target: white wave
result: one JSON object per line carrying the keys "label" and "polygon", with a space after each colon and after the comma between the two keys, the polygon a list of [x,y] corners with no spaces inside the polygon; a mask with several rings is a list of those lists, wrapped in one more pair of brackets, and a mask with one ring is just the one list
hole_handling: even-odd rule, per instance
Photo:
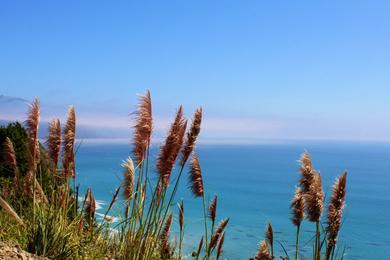
{"label": "white wave", "polygon": [[[104,205],[108,205],[107,204],[105,201],[101,200],[95,200],[96,204],[96,210],[98,210],[102,209]],[[80,203],[84,203],[85,197],[81,196],[79,196],[78,199]]]}
{"label": "white wave", "polygon": [[103,201],[101,200],[96,200],[96,210],[99,210],[103,208],[101,207],[105,205],[108,204]]}

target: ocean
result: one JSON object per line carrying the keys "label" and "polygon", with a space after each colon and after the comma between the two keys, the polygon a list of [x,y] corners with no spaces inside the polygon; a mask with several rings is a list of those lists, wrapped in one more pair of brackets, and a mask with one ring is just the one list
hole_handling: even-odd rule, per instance
{"label": "ocean", "polygon": [[[277,142],[254,145],[213,145],[199,144],[197,149],[202,169],[205,187],[205,192],[210,200],[216,194],[218,198],[217,218],[220,220],[226,217],[230,218],[224,245],[224,259],[246,259],[256,254],[259,242],[263,239],[266,224],[271,221],[275,234],[275,250],[278,254],[283,252],[279,243],[285,247],[291,257],[294,257],[295,239],[295,227],[291,224],[290,202],[299,178],[299,157],[305,149],[311,154],[314,166],[321,174],[327,203],[331,193],[331,187],[337,176],[348,170],[346,205],[343,222],[339,238],[339,252],[345,251],[345,259],[390,259],[390,144],[366,143],[306,142]],[[84,141],[80,145],[76,155],[77,169],[77,178],[80,185],[80,190],[85,191],[87,187],[91,187],[100,206],[98,212],[102,214],[110,201],[115,188],[120,185],[122,178],[121,162],[131,154],[131,145],[127,143],[96,142]],[[188,255],[196,248],[204,229],[202,217],[202,200],[193,197],[188,189],[187,174],[186,170],[176,197],[176,202],[184,199],[185,209],[185,250]],[[301,232],[301,255],[311,256],[313,230],[316,224],[305,222]],[[178,221],[175,217],[172,239],[177,238]],[[157,157],[157,147],[153,147],[151,158]],[[116,216],[120,212],[114,211],[110,214]],[[171,178],[178,176],[175,170]],[[327,221],[324,213],[323,222]],[[155,172],[153,165],[151,169]]]}

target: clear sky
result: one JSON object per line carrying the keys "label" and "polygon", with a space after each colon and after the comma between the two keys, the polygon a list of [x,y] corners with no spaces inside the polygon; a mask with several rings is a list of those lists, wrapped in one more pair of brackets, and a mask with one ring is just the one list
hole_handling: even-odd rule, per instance
{"label": "clear sky", "polygon": [[124,129],[131,124],[128,114],[135,109],[136,95],[150,89],[153,97],[158,129],[163,129],[179,104],[183,104],[188,117],[199,104],[204,108],[205,125],[202,133],[205,138],[230,140],[291,139],[384,140],[390,139],[390,1],[127,1],[5,1],[0,2],[0,94],[31,100],[35,96],[39,96],[48,117],[65,114],[67,105],[74,104],[79,114],[80,124]]}

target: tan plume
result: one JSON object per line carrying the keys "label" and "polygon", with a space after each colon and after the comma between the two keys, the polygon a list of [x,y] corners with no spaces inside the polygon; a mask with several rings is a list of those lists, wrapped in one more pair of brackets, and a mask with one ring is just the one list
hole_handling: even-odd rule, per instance
{"label": "tan plume", "polygon": [[225,238],[225,233],[224,231],[218,243],[217,248],[217,254],[216,259],[219,259],[223,252],[223,250],[222,250]]}
{"label": "tan plume", "polygon": [[62,139],[61,141],[61,128],[59,119],[53,119],[49,124],[49,135],[46,142],[49,151],[49,155],[51,159],[54,164],[54,166],[56,169],[58,164],[60,153]]}
{"label": "tan plume", "polygon": [[31,171],[35,172],[36,168],[36,164],[38,163],[40,154],[39,151],[38,133],[40,113],[39,108],[39,103],[38,98],[35,98],[28,111],[26,123],[26,129],[28,137],[29,159],[30,157],[29,163],[29,167]]}
{"label": "tan plume", "polygon": [[271,250],[271,255],[273,256],[274,241],[273,232],[272,224],[270,223],[268,223],[267,228],[265,234],[266,242],[268,243],[269,247]]}
{"label": "tan plume", "polygon": [[264,240],[263,239],[259,247],[258,252],[255,258],[257,260],[271,260],[273,259],[269,251],[269,248],[267,242]]}
{"label": "tan plume", "polygon": [[136,164],[139,165],[143,160],[146,155],[146,152],[150,144],[151,136],[153,127],[152,112],[152,103],[150,91],[148,91],[145,96],[140,96],[139,101],[138,109],[135,114],[136,114],[136,123],[134,127],[134,138],[133,142],[134,144],[133,151],[135,158]]}
{"label": "tan plume", "polygon": [[76,134],[76,116],[75,111],[73,105],[69,108],[67,120],[64,130],[63,157],[63,174],[66,178],[75,176],[75,168],[74,153],[74,149]]}
{"label": "tan plume", "polygon": [[212,235],[210,243],[210,246],[209,246],[211,250],[215,248],[223,233],[229,221],[229,218],[222,220],[217,228]]}
{"label": "tan plume", "polygon": [[175,162],[179,152],[182,144],[186,126],[186,121],[183,117],[183,110],[181,105],[176,114],[174,121],[171,126],[165,141],[164,145],[161,146],[159,155],[157,159],[157,168],[164,187],[168,186],[170,180],[170,176]]}
{"label": "tan plume", "polygon": [[318,222],[320,219],[323,210],[323,206],[324,194],[322,189],[322,185],[321,176],[318,172],[314,177],[314,180],[310,187],[308,192],[304,194],[305,202],[305,206],[306,216],[309,221],[314,222]]}
{"label": "tan plume", "polygon": [[306,150],[302,155],[300,161],[301,164],[300,169],[301,176],[300,183],[301,188],[303,193],[307,193],[309,191],[310,187],[314,181],[315,171],[312,164],[311,158],[308,152]]}
{"label": "tan plume", "polygon": [[7,137],[6,138],[4,142],[3,147],[5,155],[5,161],[6,163],[10,168],[13,172],[16,184],[17,183],[18,183],[20,178],[19,173],[19,169],[18,171],[16,156],[13,144],[11,140]]}
{"label": "tan plume", "polygon": [[302,190],[298,187],[295,192],[294,196],[292,200],[290,208],[292,209],[292,223],[296,226],[300,226],[301,223],[304,217],[304,200]]}
{"label": "tan plume", "polygon": [[343,211],[345,205],[346,187],[346,180],[347,174],[346,172],[339,177],[333,186],[332,193],[328,209],[328,217],[327,238],[328,242],[327,249],[327,255],[329,258],[332,248],[336,245],[338,234],[340,229]]}
{"label": "tan plume", "polygon": [[183,166],[187,161],[189,157],[194,149],[198,135],[199,135],[201,129],[202,113],[202,108],[198,108],[195,112],[193,120],[190,128],[186,135],[186,138],[182,152],[182,155],[180,163]]}
{"label": "tan plume", "polygon": [[198,157],[195,152],[193,152],[191,165],[189,177],[189,181],[192,192],[195,197],[198,197],[203,196],[204,192],[203,179],[199,161]]}
{"label": "tan plume", "polygon": [[135,171],[133,162],[131,158],[129,157],[123,162],[122,166],[124,169],[124,178],[123,185],[124,189],[123,193],[124,197],[126,200],[130,200],[132,198],[134,187]]}
{"label": "tan plume", "polygon": [[172,255],[172,252],[171,247],[169,241],[170,231],[173,218],[173,213],[171,213],[166,221],[160,237],[161,248],[161,252],[160,252],[163,259],[171,259]]}
{"label": "tan plume", "polygon": [[217,196],[214,196],[214,197],[209,206],[208,212],[209,210],[209,216],[212,222],[215,222],[216,217],[217,203]]}

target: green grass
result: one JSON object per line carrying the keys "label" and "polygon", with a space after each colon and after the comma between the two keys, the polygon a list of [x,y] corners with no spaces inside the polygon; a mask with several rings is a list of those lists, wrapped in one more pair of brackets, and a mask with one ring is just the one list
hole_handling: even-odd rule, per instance
{"label": "green grass", "polygon": [[[45,148],[41,144],[35,146],[34,154],[40,154],[39,160],[29,159],[31,133],[36,133],[30,129],[24,130],[18,123],[1,129],[2,135],[8,135],[15,147],[18,171],[9,167],[4,156],[0,156],[0,186],[2,190],[1,196],[22,220],[23,224],[17,222],[15,217],[7,211],[5,206],[0,212],[0,240],[15,242],[29,252],[54,259],[102,259],[106,257],[116,259],[182,259],[185,215],[185,202],[180,203],[179,216],[172,217],[173,207],[176,203],[176,192],[188,167],[190,168],[191,191],[198,199],[204,210],[198,214],[204,221],[204,233],[197,245],[192,246],[199,249],[191,255],[193,259],[219,259],[223,253],[223,243],[229,219],[223,220],[217,225],[216,211],[216,200],[213,208],[205,198],[204,185],[199,161],[194,150],[195,141],[200,129],[201,109],[197,111],[185,139],[186,121],[182,117],[181,109],[179,109],[158,158],[159,177],[157,181],[152,180],[154,166],[150,165],[149,150],[150,134],[145,136],[146,142],[136,135],[135,144],[143,147],[142,157],[135,155],[137,165],[129,158],[124,166],[124,184],[116,191],[105,215],[115,208],[119,213],[120,222],[114,225],[104,218],[100,222],[95,219],[96,206],[93,191],[89,190],[82,202],[77,201],[83,195],[78,193],[76,178],[71,176],[64,176],[61,164],[56,166]],[[343,253],[338,257],[336,245],[327,246],[328,229],[322,227],[319,219],[315,228],[316,236],[308,243],[313,243],[313,259],[342,259]],[[254,259],[275,259],[272,226],[268,226],[265,240]],[[138,134],[145,134],[144,125],[148,115],[148,105],[151,101],[149,95],[141,98],[140,108],[147,110],[137,113]],[[76,163],[74,159],[74,132],[69,134],[66,130],[62,139],[73,145],[64,150],[67,155],[67,165],[72,168]],[[299,230],[291,232],[296,232],[296,249],[290,257],[282,244],[275,241],[285,253],[280,256],[284,259],[297,259],[299,248]],[[171,218],[179,219],[178,227],[180,236],[178,241],[172,241],[170,237],[171,225],[178,225]],[[170,183],[169,176],[177,163],[179,175]],[[72,118],[68,119],[65,129],[72,129]],[[13,175],[16,171],[20,173],[20,179],[16,182]],[[124,196],[125,200],[124,204],[118,204],[119,196]],[[331,250],[330,258],[325,253],[326,249]],[[188,163],[190,156],[193,163]]]}

